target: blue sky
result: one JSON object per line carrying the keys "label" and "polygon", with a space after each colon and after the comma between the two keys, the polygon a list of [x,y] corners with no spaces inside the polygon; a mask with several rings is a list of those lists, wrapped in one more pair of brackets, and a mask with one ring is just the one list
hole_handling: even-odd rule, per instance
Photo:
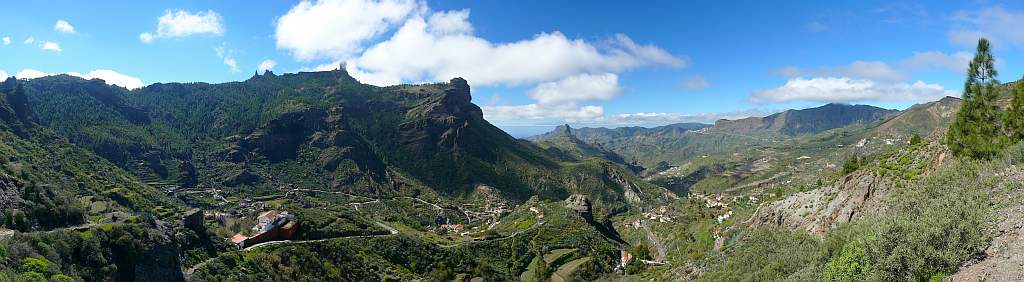
{"label": "blue sky", "polygon": [[6,4],[0,12],[0,69],[4,74],[27,78],[69,72],[132,88],[157,82],[219,82],[245,80],[262,65],[279,73],[331,69],[345,61],[351,73],[363,82],[380,85],[447,80],[455,76],[465,76],[473,87],[474,99],[490,121],[518,135],[563,123],[586,126],[658,125],[686,121],[711,122],[719,118],[734,118],[837,102],[897,108],[959,94],[967,62],[980,35],[993,40],[1002,81],[1012,81],[1024,74],[1020,65],[1024,34],[1024,6],[1014,3],[958,1],[954,2],[831,1],[770,3],[761,1],[655,1],[641,4],[631,1],[480,1],[340,0],[303,2],[293,1],[240,2],[188,1],[169,3],[150,1],[20,1]]}

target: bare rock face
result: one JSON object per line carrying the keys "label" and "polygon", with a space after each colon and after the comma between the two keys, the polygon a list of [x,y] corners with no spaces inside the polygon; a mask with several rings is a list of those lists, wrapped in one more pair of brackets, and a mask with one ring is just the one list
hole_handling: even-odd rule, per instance
{"label": "bare rock face", "polygon": [[578,194],[573,194],[564,201],[565,207],[578,213],[582,216],[589,219],[591,215],[591,205],[589,199],[586,195]]}
{"label": "bare rock face", "polygon": [[796,230],[803,230],[818,236],[822,236],[830,230],[844,224],[871,214],[876,214],[883,211],[885,200],[892,185],[891,181],[876,175],[872,172],[859,171],[845,177],[842,181],[832,185],[809,191],[798,193],[760,208],[751,219],[753,226],[779,226]]}
{"label": "bare rock face", "polygon": [[6,209],[17,208],[22,204],[22,200],[20,196],[19,190],[14,179],[8,175],[0,173],[0,210]]}

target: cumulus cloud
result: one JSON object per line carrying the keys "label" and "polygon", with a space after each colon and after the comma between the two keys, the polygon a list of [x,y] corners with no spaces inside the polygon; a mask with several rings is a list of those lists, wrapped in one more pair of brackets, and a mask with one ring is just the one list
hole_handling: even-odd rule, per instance
{"label": "cumulus cloud", "polygon": [[581,73],[619,72],[636,67],[650,65],[665,65],[673,67],[685,67],[686,61],[652,45],[639,45],[624,35],[617,35],[601,48],[580,39],[570,39],[558,32],[537,34],[534,38],[515,42],[497,44],[468,33],[452,33],[461,29],[443,29],[445,33],[433,32],[427,21],[418,16],[410,19],[387,40],[371,47],[358,57],[348,61],[350,73],[362,81],[379,85],[397,84],[403,82],[440,81],[460,75],[476,85],[492,85],[499,84],[514,85],[556,80]]}
{"label": "cumulus cloud", "polygon": [[261,72],[269,70],[272,70],[276,65],[276,61],[267,59],[262,61],[258,64],[257,69]]}
{"label": "cumulus cloud", "polygon": [[202,11],[194,13],[183,10],[168,10],[158,20],[158,25],[155,33],[146,32],[139,35],[139,39],[146,43],[150,43],[157,39],[172,38],[181,38],[196,35],[206,34],[218,36],[223,34],[225,31],[221,16],[212,10]]}
{"label": "cumulus cloud", "polygon": [[858,78],[892,82],[905,80],[906,76],[903,71],[895,69],[887,63],[878,61],[855,61],[847,65],[836,67],[821,67],[808,69],[795,67],[787,67],[781,68],[775,71],[776,74],[789,78],[802,77],[813,77],[834,76]]}
{"label": "cumulus cloud", "polygon": [[953,28],[946,34],[952,43],[967,47],[972,47],[976,45],[979,38],[984,37],[992,41],[995,46],[1012,45],[1020,47],[1024,45],[1024,32],[1020,28],[1024,23],[1024,11],[1008,10],[998,6],[989,7],[974,11],[959,11],[953,15]]}
{"label": "cumulus cloud", "polygon": [[495,105],[491,103],[483,108],[486,117],[493,121],[531,119],[544,119],[557,118],[572,121],[592,120],[604,116],[604,111],[603,107],[591,105],[580,106],[580,103],[603,100],[609,100],[620,94],[621,90],[618,84],[618,76],[610,73],[603,74],[582,74],[569,77],[557,81],[541,83],[526,94],[536,103],[521,105]]}
{"label": "cumulus cloud", "polygon": [[4,70],[0,69],[0,79],[7,79],[5,78],[9,77],[8,72],[7,74]]}
{"label": "cumulus cloud", "polygon": [[25,69],[15,74],[15,77],[19,79],[32,79],[52,75],[47,73],[33,69]]}
{"label": "cumulus cloud", "polygon": [[912,73],[919,71],[938,69],[949,71],[960,74],[965,73],[968,64],[973,57],[971,53],[962,51],[951,53],[947,53],[936,51],[929,51],[925,52],[915,52],[912,56],[890,63],[878,61],[855,61],[847,65],[835,67],[828,67],[824,66],[815,68],[783,67],[772,71],[777,75],[788,78],[809,77],[845,77],[872,80],[883,82],[897,82],[906,81]]}
{"label": "cumulus cloud", "polygon": [[688,91],[697,91],[709,88],[711,86],[709,81],[707,81],[704,77],[699,75],[695,75],[687,78],[682,81],[680,85],[681,88]]}
{"label": "cumulus cloud", "polygon": [[764,103],[798,101],[825,102],[902,101],[932,101],[947,96],[959,96],[958,92],[944,89],[940,84],[930,84],[919,81],[912,83],[881,83],[871,80],[842,77],[819,77],[809,79],[801,78],[791,79],[783,86],[767,90],[756,91],[751,95],[750,100],[755,103]]}
{"label": "cumulus cloud", "polygon": [[[124,87],[128,89],[137,89],[145,86],[141,79],[123,74],[112,70],[104,69],[97,69],[84,74],[77,72],[68,72],[63,74],[79,77],[85,79],[103,79],[107,84]],[[31,79],[54,75],[59,73],[48,73],[33,69],[25,69],[15,74],[15,77],[19,79]]]}
{"label": "cumulus cloud", "polygon": [[75,34],[76,32],[75,28],[68,22],[64,20],[57,20],[54,26],[54,30],[60,32],[64,33]]}
{"label": "cumulus cloud", "polygon": [[62,50],[58,43],[48,41],[44,41],[41,45],[40,43],[40,49],[46,51],[51,51],[59,53],[63,51]]}
{"label": "cumulus cloud", "polygon": [[35,42],[35,38],[30,36],[31,37],[29,37],[24,40],[24,44],[31,44]]}
{"label": "cumulus cloud", "polygon": [[10,37],[6,36],[5,35],[2,39],[2,41],[3,45],[7,45],[11,44],[12,41]]}
{"label": "cumulus cloud", "polygon": [[598,75],[582,74],[562,79],[558,81],[541,83],[526,95],[535,100],[542,105],[549,105],[574,104],[582,102],[598,100],[609,100],[618,95],[621,91],[618,84],[618,75],[609,73]]}
{"label": "cumulus cloud", "polygon": [[586,121],[592,120],[604,116],[604,111],[603,107],[597,106],[588,106],[578,107],[563,105],[546,106],[537,104],[527,104],[525,105],[510,105],[488,106],[482,107],[486,119],[493,122],[528,120],[555,119],[560,119],[571,122]]}
{"label": "cumulus cloud", "polygon": [[935,51],[919,52],[908,58],[901,61],[900,64],[904,69],[911,70],[917,70],[935,68],[943,69],[957,73],[966,73],[969,62],[973,59],[973,54],[961,51],[949,54]]}
{"label": "cumulus cloud", "polygon": [[299,60],[310,60],[322,58],[339,59],[356,54],[366,41],[384,33],[416,11],[424,8],[423,4],[409,0],[384,0],[380,1],[364,0],[319,0],[315,2],[303,1],[296,5],[284,15],[277,19],[275,36],[277,47],[290,51]]}
{"label": "cumulus cloud", "polygon": [[336,69],[344,63],[348,72],[362,82],[377,85],[387,85],[433,81],[446,81],[453,77],[464,77],[475,86],[530,86],[526,94],[534,103],[515,105],[498,105],[496,99],[484,107],[485,116],[492,120],[509,119],[544,119],[591,120],[604,117],[604,108],[587,102],[611,100],[620,94],[619,73],[640,67],[659,66],[675,68],[687,67],[688,61],[656,46],[636,42],[626,35],[617,34],[594,41],[570,38],[557,31],[538,33],[531,37],[513,41],[495,42],[476,36],[474,27],[469,20],[470,10],[433,11],[422,0],[319,0],[300,2],[276,21],[275,39],[278,48],[290,52],[297,60],[325,62],[310,69],[319,71]]}

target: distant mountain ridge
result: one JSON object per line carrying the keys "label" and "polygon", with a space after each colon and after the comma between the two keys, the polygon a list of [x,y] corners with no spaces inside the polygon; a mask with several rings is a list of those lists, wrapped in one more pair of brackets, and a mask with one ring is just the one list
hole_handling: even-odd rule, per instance
{"label": "distant mountain ridge", "polygon": [[855,123],[868,123],[891,116],[900,111],[887,109],[866,105],[851,105],[831,103],[819,107],[797,110],[789,110],[764,117],[752,117],[736,120],[728,120],[724,119],[716,121],[713,130],[718,130],[745,133],[750,133],[768,131],[790,136],[813,133],[846,126]]}
{"label": "distant mountain ridge", "polygon": [[[802,135],[817,133],[854,124],[865,124],[879,121],[894,115],[899,111],[864,105],[850,105],[833,103],[813,108],[797,110],[789,110],[764,117],[752,117],[736,120],[719,120],[713,125],[697,123],[684,123],[648,128],[643,127],[587,128],[574,129],[570,132],[582,142],[607,149],[625,158],[639,160],[644,167],[656,167],[662,162],[676,163],[712,154],[727,153],[738,149],[775,142]],[[527,139],[539,144],[550,142],[565,129],[557,129],[546,134],[531,137]]]}
{"label": "distant mountain ridge", "polygon": [[600,146],[584,142],[577,137],[573,129],[567,124],[556,127],[553,131],[546,134],[537,141],[536,144],[551,154],[557,156],[561,159],[567,161],[578,161],[585,160],[589,158],[595,158],[607,160],[620,165],[636,174],[645,169],[634,162],[629,162],[615,152],[608,150]]}

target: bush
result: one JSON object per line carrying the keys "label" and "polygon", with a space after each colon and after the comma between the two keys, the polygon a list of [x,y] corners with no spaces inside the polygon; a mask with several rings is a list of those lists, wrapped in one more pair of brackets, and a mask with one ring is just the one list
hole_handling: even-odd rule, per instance
{"label": "bush", "polygon": [[23,273],[35,272],[40,273],[44,273],[48,271],[49,267],[49,263],[41,259],[33,258],[26,258],[19,267],[19,271]]}
{"label": "bush", "polygon": [[49,281],[52,282],[73,282],[76,280],[75,279],[69,276],[62,274],[56,274],[52,276],[51,276]]}
{"label": "bush", "polygon": [[862,243],[858,241],[855,241],[845,244],[840,255],[831,259],[825,266],[825,278],[829,281],[864,281],[870,275],[870,262],[865,249]]}
{"label": "bush", "polygon": [[27,272],[20,275],[21,281],[30,282],[47,282],[46,276],[42,274],[37,272]]}
{"label": "bush", "polygon": [[855,171],[860,167],[861,163],[861,159],[857,155],[853,155],[850,157],[844,162],[843,166],[842,175],[846,175]]}

